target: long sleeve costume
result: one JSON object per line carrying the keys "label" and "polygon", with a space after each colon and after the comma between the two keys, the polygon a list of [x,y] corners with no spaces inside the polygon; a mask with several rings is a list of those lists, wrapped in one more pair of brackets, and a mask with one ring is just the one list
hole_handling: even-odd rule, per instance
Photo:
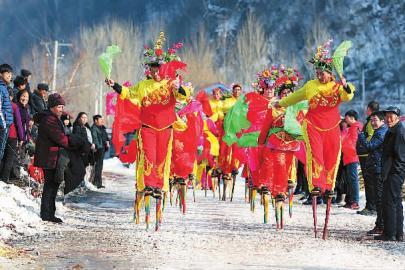
{"label": "long sleeve costume", "polygon": [[138,132],[137,182],[137,190],[142,191],[146,187],[160,188],[164,191],[168,191],[169,183],[170,167],[172,150],[173,130],[176,126],[177,117],[175,111],[176,98],[183,99],[185,94],[178,91],[172,81],[166,80],[156,81],[152,79],[146,79],[133,86],[128,88],[114,85],[114,89],[119,92],[122,99],[129,99],[132,103],[137,104],[140,108],[140,115],[141,127]]}
{"label": "long sleeve costume", "polygon": [[265,119],[263,128],[260,133],[258,141],[259,145],[263,145],[261,156],[259,186],[267,186],[270,190],[274,198],[279,194],[284,194],[287,192],[288,180],[293,178],[295,165],[293,167],[294,153],[300,149],[300,141],[288,133],[284,129],[285,114],[286,108],[270,108],[268,111]]}
{"label": "long sleeve costume", "polygon": [[283,107],[287,107],[303,100],[308,100],[309,108],[303,122],[303,134],[306,145],[307,163],[307,177],[310,191],[315,187],[319,187],[323,193],[326,190],[333,191],[341,153],[341,144],[339,124],[340,122],[339,104],[345,101],[349,101],[353,98],[354,92],[354,87],[350,84],[346,89],[339,83],[333,81],[323,84],[317,80],[310,80],[302,88],[282,99],[279,104]]}
{"label": "long sleeve costume", "polygon": [[203,120],[202,118],[201,105],[198,101],[193,100],[189,103],[178,112],[179,117],[186,119],[187,127],[184,131],[174,131],[173,150],[171,169],[173,175],[185,179],[191,174],[196,174],[198,148],[202,146]]}

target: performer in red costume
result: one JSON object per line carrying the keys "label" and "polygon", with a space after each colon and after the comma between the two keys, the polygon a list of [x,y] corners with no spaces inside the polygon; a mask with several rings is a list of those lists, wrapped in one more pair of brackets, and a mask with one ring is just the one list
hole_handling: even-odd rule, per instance
{"label": "performer in red costume", "polygon": [[[276,199],[276,214],[277,228],[283,228],[283,207],[289,187],[290,179],[295,179],[295,173],[296,175],[294,153],[300,149],[300,142],[296,134],[292,134],[285,128],[286,114],[286,109],[282,108],[270,107],[267,112],[263,127],[258,138],[258,142],[262,147],[260,167],[259,187],[263,197],[264,211],[264,223],[268,222],[268,208],[269,201],[268,194],[270,189],[272,197]],[[275,84],[276,91],[280,100],[292,93],[295,87],[297,86],[300,79],[300,74],[295,70],[291,68],[286,69],[281,65],[277,73],[277,78]]]}
{"label": "performer in red costume", "polygon": [[[173,191],[177,189],[180,201],[179,204],[182,211],[184,214],[186,211],[186,196],[187,186],[190,182],[193,187],[194,202],[195,200],[195,179],[197,168],[197,152],[202,149],[203,138],[203,130],[202,107],[201,103],[191,98],[189,98],[186,102],[180,103],[176,106],[177,114],[188,125],[184,131],[174,131],[173,140],[173,147],[171,169],[170,198],[172,203]],[[191,94],[193,90],[191,84],[185,84],[181,87],[186,91],[187,95]]]}
{"label": "performer in red costume", "polygon": [[136,205],[136,222],[139,223],[139,211],[142,199],[145,195],[146,224],[148,228],[149,220],[150,196],[156,197],[156,230],[158,229],[161,218],[161,204],[162,192],[168,192],[173,135],[173,130],[181,126],[178,121],[175,111],[176,99],[185,99],[187,94],[183,88],[179,86],[179,78],[176,77],[176,70],[185,68],[185,66],[175,54],[175,49],[182,47],[177,44],[166,52],[163,52],[162,47],[165,39],[162,31],[153,49],[147,48],[144,54],[147,79],[141,81],[135,85],[130,87],[124,87],[110,79],[106,79],[106,83],[114,89],[120,96],[120,98],[129,100],[140,108],[140,117],[141,127],[138,131],[138,147],[136,188],[137,192]]}
{"label": "performer in red costume", "polygon": [[347,83],[342,74],[342,70],[338,72],[341,82],[336,81],[333,74],[332,69],[336,69],[335,54],[341,46],[336,50],[333,57],[328,56],[331,40],[318,48],[317,52],[310,62],[314,64],[316,72],[316,79],[308,81],[302,88],[282,99],[278,104],[282,107],[287,107],[307,99],[309,104],[309,108],[303,123],[303,130],[307,156],[307,176],[310,192],[314,198],[312,199],[314,215],[315,236],[316,238],[316,197],[324,195],[328,198],[328,204],[323,237],[326,238],[327,232],[327,224],[330,208],[330,203],[334,188],[336,176],[339,165],[341,149],[341,137],[339,126],[340,120],[339,104],[345,101],[349,101],[353,98],[354,92],[354,86]]}

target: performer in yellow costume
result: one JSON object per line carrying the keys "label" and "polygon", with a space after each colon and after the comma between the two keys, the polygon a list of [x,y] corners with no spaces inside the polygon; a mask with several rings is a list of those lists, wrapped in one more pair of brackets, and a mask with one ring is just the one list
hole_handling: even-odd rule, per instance
{"label": "performer in yellow costume", "polygon": [[[316,54],[310,62],[314,64],[316,72],[317,79],[308,81],[302,88],[282,99],[278,104],[284,108],[304,100],[307,100],[309,104],[309,109],[304,119],[303,126],[304,139],[306,144],[307,164],[307,177],[310,191],[313,197],[312,201],[314,214],[315,235],[316,237],[316,197],[325,194],[328,198],[327,220],[329,215],[330,202],[333,192],[340,159],[341,147],[340,131],[339,126],[340,120],[339,103],[350,101],[353,97],[355,89],[353,85],[347,83],[340,71],[341,82],[337,82],[334,77],[331,69],[336,66],[333,58],[329,56],[329,48],[331,44],[331,39],[323,45],[319,47]],[[326,236],[327,219],[324,229],[324,239]]]}

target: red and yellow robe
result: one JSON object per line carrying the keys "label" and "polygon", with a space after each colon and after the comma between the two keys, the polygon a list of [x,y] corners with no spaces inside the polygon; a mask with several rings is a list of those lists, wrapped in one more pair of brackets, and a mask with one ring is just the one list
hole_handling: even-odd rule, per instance
{"label": "red and yellow robe", "polygon": [[172,175],[186,179],[191,174],[196,175],[197,165],[197,158],[198,148],[202,147],[203,125],[204,127],[201,110],[201,104],[197,101],[193,100],[178,112],[179,118],[186,118],[187,128],[183,131],[174,131],[173,149],[171,169]]}
{"label": "red and yellow robe", "polygon": [[285,108],[270,108],[267,113],[264,125],[260,133],[258,141],[259,145],[263,145],[261,156],[259,186],[267,186],[271,192],[273,197],[277,196],[279,194],[284,194],[287,192],[288,180],[295,180],[296,174],[294,163],[294,153],[300,149],[300,142],[284,130]]}
{"label": "red and yellow robe", "polygon": [[320,187],[323,193],[326,190],[333,191],[337,172],[340,159],[341,147],[340,131],[339,127],[340,119],[339,104],[345,101],[349,101],[353,98],[354,92],[354,86],[350,84],[351,94],[347,93],[341,84],[334,81],[323,84],[317,80],[310,80],[302,88],[282,99],[279,104],[283,107],[287,107],[303,100],[308,100],[309,108],[303,122],[303,133],[306,146],[307,164],[307,176],[310,192],[315,187]]}
{"label": "red and yellow robe", "polygon": [[184,129],[184,125],[181,125],[177,118],[175,111],[176,98],[181,99],[186,98],[178,92],[172,81],[166,80],[156,81],[152,79],[148,79],[142,81],[135,85],[128,88],[123,86],[120,98],[129,100],[140,108],[140,117],[141,127],[138,132],[137,182],[137,190],[142,191],[147,186],[164,189],[162,191],[167,191],[169,186],[170,166],[171,160],[173,133],[173,129]]}

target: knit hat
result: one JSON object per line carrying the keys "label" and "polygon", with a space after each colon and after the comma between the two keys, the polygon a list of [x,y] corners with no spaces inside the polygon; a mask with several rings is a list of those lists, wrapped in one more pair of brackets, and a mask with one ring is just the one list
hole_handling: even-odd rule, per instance
{"label": "knit hat", "polygon": [[44,83],[40,83],[37,85],[37,89],[40,90],[46,90],[47,92],[49,91],[49,87],[48,84]]}
{"label": "knit hat", "polygon": [[57,93],[52,93],[54,94],[50,94],[48,98],[48,108],[51,108],[60,105],[65,105],[65,102],[61,95]]}
{"label": "knit hat", "polygon": [[22,85],[26,84],[26,80],[25,79],[23,76],[16,76],[16,77],[13,82],[14,83],[14,87],[22,86]]}
{"label": "knit hat", "polygon": [[26,69],[21,69],[20,74],[22,75],[20,76],[27,77],[31,75],[33,74],[28,70]]}

